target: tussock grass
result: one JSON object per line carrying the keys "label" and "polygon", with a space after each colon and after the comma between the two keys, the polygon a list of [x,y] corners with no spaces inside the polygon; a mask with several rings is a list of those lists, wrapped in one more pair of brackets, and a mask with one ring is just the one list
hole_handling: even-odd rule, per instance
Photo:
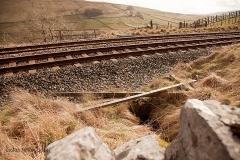
{"label": "tussock grass", "polygon": [[202,78],[201,85],[201,86],[213,88],[216,88],[224,85],[228,82],[227,81],[219,76],[218,76],[214,73],[213,73],[207,77],[203,79]]}
{"label": "tussock grass", "polygon": [[[240,80],[239,82],[240,72],[239,74],[240,66],[239,62],[240,60],[240,44],[236,44],[232,45],[213,49],[211,54],[207,56],[186,64],[180,63],[171,71],[170,75],[174,75],[177,77],[177,81],[181,82],[187,79],[197,79],[196,83],[181,88],[182,93],[189,99],[194,98],[202,100],[207,100],[211,99],[220,101],[222,104],[240,107],[240,103],[239,99],[240,93]],[[180,110],[186,99],[179,97],[167,97],[163,98],[158,98],[151,101],[153,108],[149,117],[150,122],[157,131],[157,132],[161,133],[161,137],[168,142],[172,141],[178,133],[179,127],[179,120]],[[164,86],[166,84],[170,85],[176,80],[174,79],[164,77],[153,80],[152,84],[149,85],[148,88],[153,89]]]}
{"label": "tussock grass", "polygon": [[50,100],[40,95],[32,95],[25,91],[19,89],[11,94],[11,102],[8,107],[3,108],[0,114],[1,116],[1,138],[0,142],[2,147],[1,153],[2,159],[30,159],[33,157],[37,157],[42,158],[45,152],[7,152],[7,148],[13,148],[21,150],[25,148],[30,148],[36,150],[42,150],[49,144],[55,141],[64,137],[68,134],[81,128],[84,126],[83,124],[78,122],[74,115],[74,109],[76,109],[75,105],[71,103],[66,101],[54,100]]}
{"label": "tussock grass", "polygon": [[[92,110],[89,111],[77,112],[78,109],[75,104],[65,100],[59,99],[55,100],[49,99],[40,94],[34,95],[20,89],[15,89],[10,96],[10,101],[7,106],[0,107],[1,110],[0,115],[0,147],[1,145],[0,159],[44,159],[44,153],[43,151],[46,146],[55,141],[63,138],[67,135],[86,126],[92,126],[105,143],[107,143],[112,150],[119,146],[132,139],[136,139],[149,134],[153,134],[158,139],[158,135],[153,132],[149,126],[139,126],[139,119],[128,110],[128,104],[122,104],[116,107],[109,107]],[[32,152],[28,151],[23,152],[24,149],[36,150]],[[15,152],[9,152],[9,149],[15,149]],[[91,95],[89,99],[93,98]]]}
{"label": "tussock grass", "polygon": [[[239,50],[240,51],[240,44],[234,44],[236,45],[227,46],[213,52],[212,54],[205,58],[201,58],[195,61],[190,63],[192,69],[188,70],[191,72],[196,69],[199,71],[199,78],[198,82],[194,85],[196,92],[207,91],[209,99],[215,99],[220,101],[224,104],[232,105],[235,106],[235,101],[239,101],[239,88],[240,84],[239,80],[240,74],[239,72],[240,66],[239,62],[240,58]],[[197,96],[190,92],[188,94],[191,99],[192,96],[196,97]],[[190,77],[192,74],[186,74],[186,77]],[[178,68],[174,71],[177,75],[176,71]]]}
{"label": "tussock grass", "polygon": [[186,100],[186,96],[183,94],[182,96],[176,97],[168,96],[161,98],[162,97],[157,98],[153,98],[155,99],[151,101],[153,106],[153,108],[149,116],[149,123],[153,125],[153,126],[157,131],[157,133],[161,134],[161,138],[168,142],[170,142],[174,139],[178,132],[179,128],[179,121],[180,109]]}

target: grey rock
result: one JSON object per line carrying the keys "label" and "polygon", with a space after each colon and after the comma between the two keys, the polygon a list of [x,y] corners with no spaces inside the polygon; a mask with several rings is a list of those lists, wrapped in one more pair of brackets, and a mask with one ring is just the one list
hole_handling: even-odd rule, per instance
{"label": "grey rock", "polygon": [[95,134],[94,130],[90,127],[87,127],[83,129],[75,132],[60,140],[53,143],[48,146],[47,146],[46,150],[45,159],[48,160],[112,160],[114,159],[113,152],[109,149],[107,145],[101,141],[99,137]]}
{"label": "grey rock", "polygon": [[221,105],[220,102],[212,100],[208,100],[203,102],[205,105],[217,115],[219,116],[221,121],[225,124],[230,126],[234,124],[240,124],[240,108],[228,106],[226,105]]}
{"label": "grey rock", "polygon": [[[236,136],[232,132],[230,127],[223,122],[218,114],[225,113],[222,115],[226,116],[225,111],[222,111],[223,107],[220,107],[220,103],[215,101],[208,101],[204,102],[194,99],[189,99],[182,108],[180,116],[180,130],[178,136],[170,144],[166,149],[165,156],[166,160],[180,160],[184,159],[193,160],[228,160],[232,159],[239,160],[240,154],[240,139]],[[228,108],[226,112],[230,110]],[[211,106],[209,108],[206,106]],[[211,110],[215,110],[214,112]]]}
{"label": "grey rock", "polygon": [[116,160],[163,160],[164,158],[164,149],[160,147],[154,137],[149,135],[135,140],[132,140],[115,149],[114,151]]}

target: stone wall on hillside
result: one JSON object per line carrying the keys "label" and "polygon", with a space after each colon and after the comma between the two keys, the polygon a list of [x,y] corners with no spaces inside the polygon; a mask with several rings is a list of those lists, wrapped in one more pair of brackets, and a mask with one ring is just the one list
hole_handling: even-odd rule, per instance
{"label": "stone wall on hillside", "polygon": [[120,88],[123,90],[140,89],[142,85],[147,85],[151,80],[164,74],[169,72],[178,62],[188,62],[196,59],[202,56],[207,56],[210,52],[206,49],[201,49],[197,50],[181,51],[176,52],[157,54],[149,56],[143,56],[131,59],[132,58],[126,58],[120,59],[116,62],[109,60],[103,61],[100,63],[89,63],[85,64],[81,67],[67,66],[62,69],[55,71],[46,71],[47,69],[38,72],[34,74],[23,73],[21,74],[17,74],[11,77],[0,77],[0,102],[6,100],[9,89],[16,87],[28,90],[31,92],[39,92],[43,93],[56,92],[67,92],[90,91],[99,91],[106,90],[110,88]]}

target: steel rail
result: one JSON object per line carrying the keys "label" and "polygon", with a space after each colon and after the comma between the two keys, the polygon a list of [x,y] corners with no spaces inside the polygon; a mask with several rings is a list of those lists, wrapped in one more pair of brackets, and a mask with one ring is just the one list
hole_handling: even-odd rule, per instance
{"label": "steel rail", "polygon": [[27,70],[36,69],[47,67],[60,66],[71,64],[81,63],[85,63],[93,61],[98,61],[115,58],[121,58],[131,56],[139,56],[145,54],[155,53],[160,52],[173,51],[191,49],[204,48],[212,46],[221,45],[225,45],[229,44],[236,43],[240,42],[240,40],[228,40],[230,41],[214,42],[210,43],[210,42],[199,44],[190,45],[180,46],[169,46],[162,48],[152,49],[140,51],[126,52],[113,54],[99,55],[86,57],[76,58],[58,61],[48,62],[34,64],[30,64],[22,66],[18,66],[5,68],[0,68],[0,74],[4,74],[10,72],[14,72]]}
{"label": "steel rail", "polygon": [[100,39],[94,40],[80,41],[68,42],[64,42],[49,44],[32,45],[26,46],[13,47],[5,48],[0,48],[0,54],[16,54],[21,52],[25,52],[41,50],[46,50],[42,48],[52,49],[56,48],[69,47],[77,45],[95,43],[105,42],[116,41],[118,42],[130,40],[130,41],[137,40],[142,40],[147,39],[145,40],[153,39],[166,38],[189,37],[196,36],[219,35],[224,35],[228,34],[231,35],[236,34],[240,34],[240,32],[237,31],[233,32],[218,32],[200,33],[181,34],[177,34],[159,35],[146,36],[132,37],[113,38],[107,39]]}
{"label": "steel rail", "polygon": [[24,61],[35,60],[40,59],[44,59],[52,57],[61,57],[69,55],[84,54],[84,53],[89,54],[87,53],[101,52],[105,52],[114,50],[133,49],[139,48],[154,47],[172,45],[178,45],[186,43],[190,44],[193,43],[209,42],[223,40],[227,40],[240,39],[240,35],[238,36],[231,37],[213,38],[199,39],[189,40],[185,40],[166,42],[158,42],[152,43],[136,44],[117,46],[107,47],[88,49],[84,49],[72,51],[56,52],[45,54],[41,54],[25,56],[15,57],[5,58],[1,58],[0,60],[0,64],[2,63],[6,63]]}

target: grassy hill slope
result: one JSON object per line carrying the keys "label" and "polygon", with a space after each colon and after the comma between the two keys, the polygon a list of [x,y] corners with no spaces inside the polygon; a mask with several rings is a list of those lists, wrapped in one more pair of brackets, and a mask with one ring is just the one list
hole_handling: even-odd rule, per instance
{"label": "grassy hill slope", "polygon": [[[126,5],[122,5],[106,3],[90,2],[82,0],[41,0],[0,0],[0,44],[19,43],[28,43],[43,42],[45,37],[49,35],[56,34],[55,30],[59,29],[76,30],[101,29],[101,31],[118,30],[123,30],[131,28],[129,25],[134,26],[142,26],[148,24],[152,19],[154,24],[158,24],[160,26],[166,26],[169,20],[173,27],[177,27],[179,21],[192,21],[202,17],[197,15],[189,15],[173,13],[163,12],[156,10],[138,7],[133,7],[133,10],[128,10]],[[98,16],[93,19],[91,17],[87,17],[83,14],[84,10],[89,8],[96,8],[102,10],[103,14]],[[48,38],[46,41],[50,41]]]}
{"label": "grassy hill slope", "polygon": [[232,24],[239,22],[240,22],[240,16],[233,18],[228,18],[224,20],[219,21],[214,23],[209,24],[209,26],[222,26]]}

